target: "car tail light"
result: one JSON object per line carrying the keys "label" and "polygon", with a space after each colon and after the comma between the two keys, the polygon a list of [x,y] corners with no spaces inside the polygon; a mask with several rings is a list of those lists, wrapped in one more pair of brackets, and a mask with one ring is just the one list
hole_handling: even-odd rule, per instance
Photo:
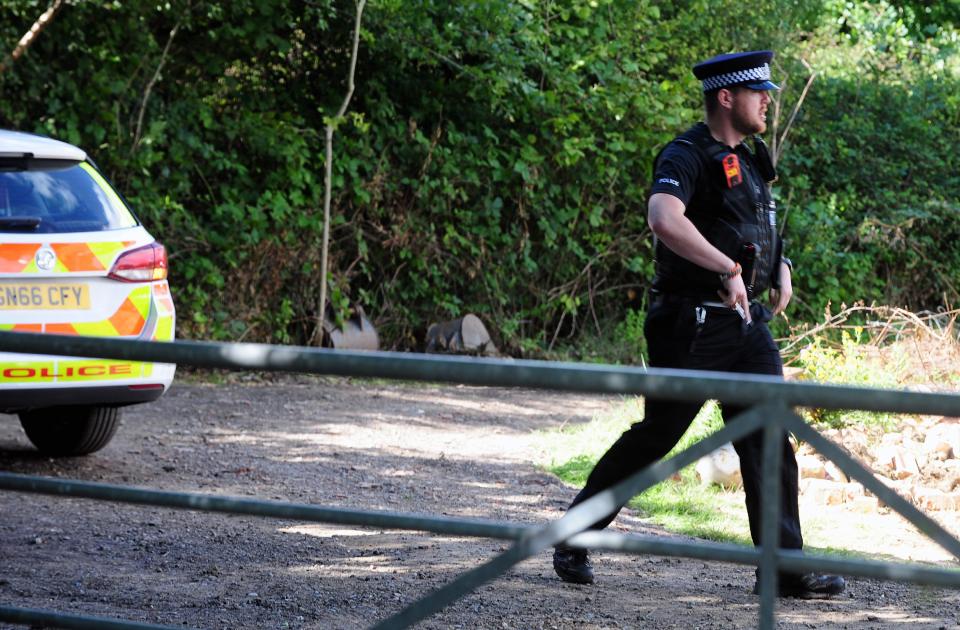
{"label": "car tail light", "polygon": [[146,282],[166,279],[168,272],[168,263],[166,251],[163,245],[155,242],[148,245],[125,253],[118,258],[107,277],[122,281],[133,282]]}

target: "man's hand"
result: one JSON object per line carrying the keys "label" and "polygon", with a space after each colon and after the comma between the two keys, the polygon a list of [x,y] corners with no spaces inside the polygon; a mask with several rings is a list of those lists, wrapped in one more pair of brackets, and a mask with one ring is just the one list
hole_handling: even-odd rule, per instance
{"label": "man's hand", "polygon": [[732,309],[737,309],[748,325],[751,321],[750,308],[748,293],[740,273],[723,281],[724,291],[718,292],[724,303]]}
{"label": "man's hand", "polygon": [[[714,270],[719,275],[734,266],[734,261],[720,251],[706,240],[696,227],[685,215],[685,206],[679,198],[665,193],[655,193],[650,198],[648,208],[648,223],[655,235],[674,253],[707,270]],[[719,292],[720,297],[727,306],[739,310],[741,315],[747,323],[751,322],[747,292],[742,278],[739,274],[723,281],[724,290]]]}
{"label": "man's hand", "polygon": [[786,308],[792,297],[792,277],[790,267],[781,261],[779,271],[779,290],[773,289],[770,292],[773,315],[781,314]]}

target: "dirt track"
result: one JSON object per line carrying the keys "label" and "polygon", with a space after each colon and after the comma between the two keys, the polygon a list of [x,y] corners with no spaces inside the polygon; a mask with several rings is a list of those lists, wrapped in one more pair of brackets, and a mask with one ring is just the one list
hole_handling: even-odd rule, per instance
{"label": "dirt track", "polygon": [[[125,424],[109,448],[91,457],[55,461],[40,457],[30,447],[14,417],[0,416],[0,470],[185,491],[247,496],[332,506],[408,511],[540,523],[559,516],[574,492],[538,468],[531,432],[586,420],[611,403],[602,398],[520,390],[391,384],[286,376],[278,380],[246,379],[222,385],[185,384],[182,380],[159,402],[127,410]],[[4,492],[0,494],[0,605],[46,609],[177,626],[213,628],[365,628],[505,549],[504,542],[140,507]],[[731,565],[606,553],[595,554],[598,584],[584,587],[562,584],[554,575],[546,552],[524,562],[418,627],[436,628],[749,628],[758,622],[752,568]],[[854,578],[845,597],[828,601],[783,601],[778,611],[780,628],[960,628],[960,593]],[[663,534],[626,511],[614,525],[624,532]]]}

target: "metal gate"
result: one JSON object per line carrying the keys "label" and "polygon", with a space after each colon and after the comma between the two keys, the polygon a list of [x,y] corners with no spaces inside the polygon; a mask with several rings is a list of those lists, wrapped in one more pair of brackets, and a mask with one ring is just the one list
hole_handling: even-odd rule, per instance
{"label": "metal gate", "polygon": [[[362,377],[636,395],[683,400],[717,399],[749,407],[738,419],[678,455],[656,463],[568,511],[562,518],[538,527],[492,521],[337,508],[206,494],[169,492],[107,484],[0,473],[0,489],[195,510],[514,540],[514,544],[505,552],[472,569],[373,627],[380,629],[410,627],[530,557],[564,541],[571,545],[632,553],[682,557],[752,565],[761,568],[759,629],[774,629],[778,571],[824,571],[960,589],[960,572],[907,563],[888,563],[778,549],[780,439],[786,430],[807,442],[960,561],[960,540],[885,485],[845,452],[809,426],[792,410],[794,406],[940,415],[960,417],[960,395],[785,382],[773,377],[538,361],[490,359],[382,352],[353,352],[299,347],[183,341],[160,343],[128,340],[0,332],[0,351],[125,359],[237,370],[265,370]],[[627,500],[725,444],[759,430],[764,434],[762,545],[756,548],[706,542],[687,543],[604,531],[585,531],[587,527]],[[0,620],[65,628],[143,629],[161,626],[0,605]]]}

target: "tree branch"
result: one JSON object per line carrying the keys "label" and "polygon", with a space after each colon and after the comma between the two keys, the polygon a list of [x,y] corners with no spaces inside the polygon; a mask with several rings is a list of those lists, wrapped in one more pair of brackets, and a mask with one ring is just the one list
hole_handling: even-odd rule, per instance
{"label": "tree branch", "polygon": [[179,20],[171,30],[167,41],[156,69],[152,77],[145,88],[139,111],[132,144],[130,152],[131,156],[137,149],[141,141],[141,137],[143,122],[147,105],[149,99],[153,88],[159,78],[167,57],[174,38],[177,33],[181,23]]}
{"label": "tree branch", "polygon": [[332,182],[333,137],[335,129],[347,110],[355,88],[354,81],[359,43],[361,22],[366,0],[357,0],[350,65],[348,77],[348,89],[343,101],[335,116],[327,122],[325,129],[325,167],[324,186],[323,227],[321,261],[321,276],[320,295],[315,326],[311,341],[316,345],[321,345],[325,315],[327,275],[329,240],[331,192]]}
{"label": "tree branch", "polygon": [[38,36],[49,24],[63,6],[63,0],[54,0],[50,7],[41,15],[19,41],[10,56],[9,60],[0,62],[0,73],[4,72],[11,64],[19,59],[33,43]]}
{"label": "tree branch", "polygon": [[793,109],[790,117],[776,145],[772,159],[775,166],[778,162],[784,148],[788,134],[816,76],[816,73],[805,59],[800,59],[801,63],[811,72],[802,91],[800,96]]}

